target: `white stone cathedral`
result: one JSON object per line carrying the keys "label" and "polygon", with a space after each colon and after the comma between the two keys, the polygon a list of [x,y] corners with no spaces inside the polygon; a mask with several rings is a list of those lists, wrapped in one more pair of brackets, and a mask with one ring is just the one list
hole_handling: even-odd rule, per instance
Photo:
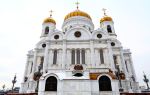
{"label": "white stone cathedral", "polygon": [[34,49],[29,51],[27,55],[27,60],[25,69],[24,78],[21,87],[20,93],[33,93],[38,90],[38,95],[118,95],[122,92],[138,92],[139,88],[134,69],[130,49],[124,49],[120,42],[117,38],[114,27],[114,23],[112,18],[106,15],[104,10],[104,15],[100,20],[100,26],[98,29],[94,29],[94,25],[91,18],[89,14],[78,9],[78,6],[75,11],[71,12],[65,16],[64,21],[62,26],[62,30],[56,29],[56,22],[51,16],[45,19],[42,25],[42,31],[41,35],[40,40],[36,45]]}

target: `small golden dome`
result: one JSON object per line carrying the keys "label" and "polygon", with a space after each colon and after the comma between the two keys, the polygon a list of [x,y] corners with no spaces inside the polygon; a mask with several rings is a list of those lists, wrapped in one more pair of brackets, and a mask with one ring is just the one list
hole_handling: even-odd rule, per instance
{"label": "small golden dome", "polygon": [[91,17],[86,13],[77,9],[77,10],[74,11],[69,13],[69,14],[66,15],[64,20],[65,20],[71,17],[77,16],[81,16],[89,18],[91,21]]}
{"label": "small golden dome", "polygon": [[107,16],[104,16],[104,17],[100,19],[100,23],[104,22],[105,21],[113,21],[111,17]]}
{"label": "small golden dome", "polygon": [[49,17],[45,19],[43,23],[52,23],[56,25],[56,23],[54,19],[50,17]]}

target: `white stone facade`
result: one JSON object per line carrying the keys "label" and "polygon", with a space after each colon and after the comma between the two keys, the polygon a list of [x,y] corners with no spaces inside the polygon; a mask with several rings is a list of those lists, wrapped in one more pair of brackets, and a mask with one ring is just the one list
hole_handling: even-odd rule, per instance
{"label": "white stone facade", "polygon": [[[130,50],[128,49],[123,49],[122,45],[117,39],[115,32],[114,25],[114,21],[104,21],[100,23],[100,27],[98,29],[94,29],[94,25],[91,19],[84,16],[74,16],[65,20],[62,26],[62,31],[57,30],[54,23],[43,23],[42,27],[43,27],[40,41],[36,45],[35,49],[31,50],[28,52],[26,65],[23,82],[22,81],[20,93],[30,93],[35,92],[35,90],[38,82],[33,79],[34,73],[38,71],[38,67],[40,64],[43,68],[39,71],[43,74],[42,75],[39,80],[38,95],[119,95],[120,82],[119,79],[121,80],[121,86],[124,92],[138,92],[139,88],[135,73]],[[46,91],[46,80],[53,75],[57,80],[56,91],[51,91],[53,90]],[[107,91],[107,87],[102,88],[103,90],[99,87],[103,85],[100,84],[100,78],[104,76],[110,80],[110,86],[111,90]],[[49,27],[48,33],[45,33],[45,27]],[[108,25],[110,25],[111,32],[108,32]],[[118,77],[116,72],[119,72],[122,77]],[[117,66],[119,66],[119,71],[118,71]],[[79,76],[74,75],[76,74],[80,74]],[[75,33],[79,31],[81,33]],[[77,69],[74,67],[77,66]]]}

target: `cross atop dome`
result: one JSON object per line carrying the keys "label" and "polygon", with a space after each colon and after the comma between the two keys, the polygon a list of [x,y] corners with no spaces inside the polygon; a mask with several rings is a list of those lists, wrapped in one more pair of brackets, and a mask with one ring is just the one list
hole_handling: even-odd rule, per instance
{"label": "cross atop dome", "polygon": [[108,16],[106,14],[106,10],[108,9],[103,8],[102,11],[104,12],[104,16]]}
{"label": "cross atop dome", "polygon": [[78,6],[75,8],[79,9],[79,4],[81,4],[77,1],[75,4]]}
{"label": "cross atop dome", "polygon": [[56,24],[56,22],[52,17],[52,12],[54,11],[50,10],[49,13],[50,11],[50,17],[46,18],[43,23],[51,23]]}
{"label": "cross atop dome", "polygon": [[48,11],[50,12],[50,17],[52,17],[53,10]]}

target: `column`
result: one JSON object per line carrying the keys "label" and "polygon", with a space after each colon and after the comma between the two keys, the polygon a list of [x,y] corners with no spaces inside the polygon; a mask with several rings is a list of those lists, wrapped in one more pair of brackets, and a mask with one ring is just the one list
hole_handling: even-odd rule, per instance
{"label": "column", "polygon": [[89,68],[90,66],[90,51],[91,50],[87,49],[85,51],[85,63],[86,63]]}
{"label": "column", "polygon": [[91,40],[90,43],[90,51],[91,55],[90,53],[91,58],[89,59],[91,59],[90,64],[93,66],[94,59],[93,55],[94,57],[94,46],[93,48],[94,44],[93,40]]}
{"label": "column", "polygon": [[115,66],[113,57],[113,53],[110,43],[110,41],[107,41],[108,47],[108,56],[109,64],[111,64],[111,68],[114,70],[115,70]]}
{"label": "column", "polygon": [[49,44],[50,46],[49,42],[46,42],[46,46],[44,56],[43,69],[43,74],[45,74],[47,70],[48,60],[49,55],[48,57],[49,54],[48,51],[49,53],[48,48],[49,50]]}
{"label": "column", "polygon": [[127,71],[125,67],[125,62],[123,54],[123,48],[121,46],[120,50],[120,54],[121,62],[125,75],[127,79],[128,77]]}
{"label": "column", "polygon": [[58,48],[58,53],[57,54],[58,58],[57,59],[57,63],[61,69],[62,63],[62,52],[61,51],[63,50],[59,49]]}
{"label": "column", "polygon": [[63,40],[63,44],[62,57],[63,57],[62,60],[62,69],[65,69],[66,59],[66,40]]}
{"label": "column", "polygon": [[135,79],[136,82],[136,77],[135,70],[133,64],[131,53],[129,56],[131,68],[132,68],[132,72]]}
{"label": "column", "polygon": [[77,64],[77,49],[75,49],[75,64]]}
{"label": "column", "polygon": [[108,58],[108,52],[107,48],[105,48],[103,49],[104,61],[104,65],[105,63],[107,67],[109,65]]}
{"label": "column", "polygon": [[23,80],[24,82],[24,77],[28,75],[27,74],[29,63],[29,55],[27,55],[27,60],[26,64],[25,69]]}
{"label": "column", "polygon": [[94,53],[95,57],[95,66],[98,66],[100,62],[99,59],[101,58],[97,56],[99,56],[98,49],[95,49],[95,55]]}
{"label": "column", "polygon": [[120,71],[123,71],[122,63],[121,59],[122,60],[120,55],[116,55],[116,59],[118,64],[119,64],[119,67]]}
{"label": "column", "polygon": [[37,48],[35,48],[34,53],[33,64],[32,75],[34,75],[35,69],[36,71],[37,59]]}
{"label": "column", "polygon": [[82,64],[82,49],[80,49],[80,64]]}
{"label": "column", "polygon": [[66,69],[68,69],[69,65],[73,64],[70,62],[72,62],[71,59],[72,58],[71,51],[69,48],[67,51],[67,61],[65,62],[67,62],[65,66]]}
{"label": "column", "polygon": [[49,60],[48,69],[50,69],[50,68],[53,63],[53,53],[51,48],[49,51]]}

